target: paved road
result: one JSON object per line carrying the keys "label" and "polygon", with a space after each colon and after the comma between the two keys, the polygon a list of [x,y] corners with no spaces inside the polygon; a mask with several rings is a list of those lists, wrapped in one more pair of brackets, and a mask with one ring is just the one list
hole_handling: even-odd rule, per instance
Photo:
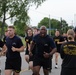
{"label": "paved road", "polygon": [[[32,75],[32,71],[30,70],[28,70],[28,66],[27,61],[26,63],[24,56],[25,58],[24,52],[21,53],[22,59],[22,70],[20,74],[21,75]],[[52,64],[53,64],[52,67],[52,72],[48,75],[60,75],[61,65],[61,60],[59,56],[59,60],[58,63],[59,61],[58,67],[59,65],[58,69],[56,69],[54,68],[55,64],[54,59],[55,61],[55,59],[53,55]],[[0,75],[4,75],[5,60],[6,59],[3,55],[1,58],[0,56],[0,66],[2,70],[2,71]],[[43,72],[42,68],[41,67],[40,75],[44,75]]]}

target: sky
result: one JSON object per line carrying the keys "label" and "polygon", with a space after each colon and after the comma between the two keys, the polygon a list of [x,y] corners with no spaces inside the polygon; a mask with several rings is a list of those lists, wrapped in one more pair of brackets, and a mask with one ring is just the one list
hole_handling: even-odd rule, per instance
{"label": "sky", "polygon": [[[33,26],[37,26],[40,21],[45,17],[48,17],[48,19],[50,15],[50,19],[54,18],[60,20],[61,16],[62,18],[62,19],[66,20],[69,25],[71,25],[75,26],[76,24],[75,20],[76,22],[76,0],[47,0],[41,4],[37,9],[35,5],[34,5],[31,7],[30,8],[28,12],[28,14],[30,17],[30,22],[31,24],[29,25]],[[5,21],[9,24],[10,24],[9,20]]]}
{"label": "sky", "polygon": [[71,25],[75,26],[76,25],[75,20],[76,22],[76,0],[47,0],[41,4],[42,5],[37,8],[35,7],[37,6],[32,6],[29,11],[28,14],[30,17],[30,22],[32,26],[37,26],[40,21],[45,17],[48,17],[48,19],[50,14],[50,19],[54,18],[60,20],[61,16],[62,18],[62,19],[66,20],[69,25]]}

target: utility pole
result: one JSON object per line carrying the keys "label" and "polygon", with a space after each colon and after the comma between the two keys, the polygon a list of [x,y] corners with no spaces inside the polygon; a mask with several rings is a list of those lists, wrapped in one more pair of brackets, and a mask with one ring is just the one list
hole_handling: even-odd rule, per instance
{"label": "utility pole", "polygon": [[74,27],[76,27],[76,14],[74,14]]}
{"label": "utility pole", "polygon": [[50,14],[49,16],[49,34],[51,37],[51,20],[50,22],[51,18],[50,20]]}
{"label": "utility pole", "polygon": [[62,34],[63,29],[62,18],[61,16],[60,21],[61,22],[60,25],[61,29],[60,30]]}

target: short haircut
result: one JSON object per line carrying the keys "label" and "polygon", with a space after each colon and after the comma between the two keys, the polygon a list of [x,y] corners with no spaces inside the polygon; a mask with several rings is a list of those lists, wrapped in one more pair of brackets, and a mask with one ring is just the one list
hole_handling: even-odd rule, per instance
{"label": "short haircut", "polygon": [[33,31],[32,30],[32,28],[28,28],[27,27],[26,32],[29,30]]}
{"label": "short haircut", "polygon": [[36,27],[34,27],[32,28],[38,31],[39,29]]}
{"label": "short haircut", "polygon": [[75,32],[74,31],[73,29],[69,29],[67,32],[67,35],[70,35],[74,37]]}
{"label": "short haircut", "polygon": [[57,31],[60,32],[60,30],[58,29],[56,29],[55,32]]}
{"label": "short haircut", "polygon": [[8,28],[16,29],[15,28],[14,26],[8,26]]}
{"label": "short haircut", "polygon": [[46,26],[42,26],[41,25],[40,30],[43,28],[45,28],[45,30],[47,30]]}

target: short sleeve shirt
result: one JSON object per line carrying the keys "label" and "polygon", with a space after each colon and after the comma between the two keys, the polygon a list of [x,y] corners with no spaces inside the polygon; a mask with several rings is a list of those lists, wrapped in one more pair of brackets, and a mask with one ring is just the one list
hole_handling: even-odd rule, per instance
{"label": "short sleeve shirt", "polygon": [[57,50],[61,51],[60,50],[62,44],[57,44],[57,42],[63,42],[64,40],[65,39],[61,36],[56,36],[53,38],[57,48]]}
{"label": "short sleeve shirt", "polygon": [[67,68],[76,69],[76,42],[72,41],[70,41],[65,43],[61,46],[60,55],[63,60],[62,65],[62,67]]}
{"label": "short sleeve shirt", "polygon": [[28,36],[26,37],[25,38],[26,46],[26,50],[28,50],[28,43],[29,45],[32,41],[33,36],[29,36],[31,37]]}
{"label": "short sleeve shirt", "polygon": [[33,38],[33,41],[36,45],[36,55],[38,55],[42,57],[43,57],[44,52],[48,52],[46,53],[52,52],[50,51],[54,48],[56,48],[55,44],[52,38],[48,35],[44,36],[46,37],[41,37],[39,34],[37,35]]}
{"label": "short sleeve shirt", "polygon": [[23,46],[23,44],[21,40],[18,36],[14,36],[13,38],[9,38],[9,36],[6,40],[7,51],[6,56],[8,58],[19,58],[20,56],[20,52],[15,51],[14,53],[11,48],[12,48],[12,46],[16,48],[21,48],[19,47]]}

